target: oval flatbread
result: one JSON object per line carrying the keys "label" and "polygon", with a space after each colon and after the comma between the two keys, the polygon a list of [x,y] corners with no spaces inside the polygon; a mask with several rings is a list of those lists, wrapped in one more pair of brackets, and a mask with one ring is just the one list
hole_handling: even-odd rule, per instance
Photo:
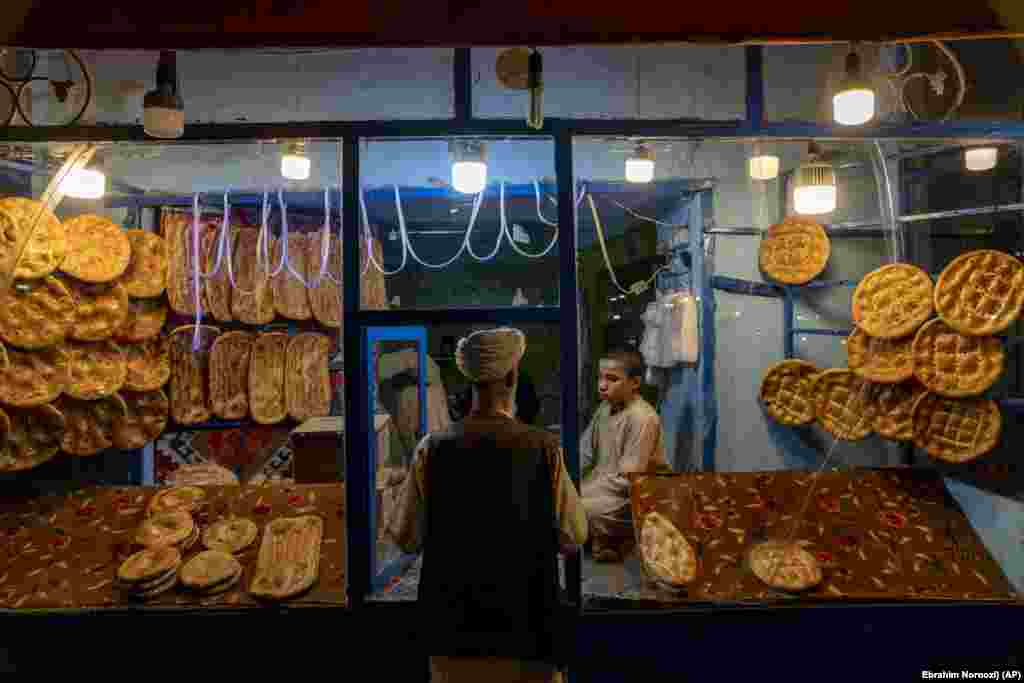
{"label": "oval flatbread", "polygon": [[249,413],[248,387],[250,360],[253,342],[253,334],[237,331],[223,334],[214,341],[209,360],[210,399],[213,413],[222,419],[235,420],[244,418]]}
{"label": "oval flatbread", "polygon": [[[360,280],[360,304],[362,310],[387,310],[389,306],[386,291],[386,280],[383,272],[371,265],[364,276]],[[375,260],[377,264],[383,264],[383,254],[381,242],[375,238],[371,238],[372,247]],[[360,239],[360,263],[366,263],[367,255],[366,240]]]}
{"label": "oval flatbread", "polygon": [[169,572],[178,568],[182,559],[178,550],[173,547],[164,547],[160,548],[147,548],[132,555],[121,564],[117,573],[118,580],[126,584],[134,584],[145,583],[158,578],[162,578]]}
{"label": "oval flatbread", "polygon": [[285,374],[285,397],[289,415],[300,422],[315,417],[330,415],[331,390],[328,365],[329,341],[326,335],[315,333],[302,333],[290,338],[287,353],[287,364]]}
{"label": "oval flatbread", "polygon": [[935,307],[940,317],[951,327],[966,335],[979,336],[996,334],[1005,330],[1018,318],[1024,305],[1024,264],[1014,256],[993,250],[979,250],[963,254],[952,261],[941,273],[935,291]]}
{"label": "oval flatbread", "polygon": [[115,421],[113,439],[115,447],[123,449],[136,449],[156,440],[164,430],[168,421],[169,409],[169,400],[162,390],[146,392],[121,391],[118,395],[123,399],[126,409],[126,414]]}
{"label": "oval flatbread", "polygon": [[912,378],[900,383],[875,386],[871,400],[875,403],[874,431],[885,438],[898,441],[911,441],[913,437],[912,413],[916,401],[927,389],[916,380]]}
{"label": "oval flatbread", "polygon": [[640,548],[645,565],[656,579],[675,586],[681,586],[692,582],[697,577],[697,558],[693,547],[689,542],[669,520],[658,512],[650,512],[644,518],[641,530]]}
{"label": "oval flatbread", "polygon": [[248,382],[250,411],[254,421],[260,424],[274,424],[285,419],[288,414],[285,393],[285,370],[289,337],[283,333],[267,333],[258,335],[253,345]]}
{"label": "oval flatbread", "polygon": [[69,332],[75,316],[75,303],[70,291],[58,280],[50,275],[36,280],[16,281],[8,288],[0,293],[0,336],[4,341],[24,349],[36,349],[55,345],[63,341]]}
{"label": "oval flatbread", "polygon": [[227,553],[238,553],[252,545],[256,540],[258,533],[258,526],[250,520],[245,518],[230,518],[220,520],[211,525],[203,534],[203,543],[209,550],[217,550]]}
{"label": "oval flatbread", "polygon": [[126,407],[119,395],[115,394],[98,400],[78,400],[66,395],[59,398],[55,405],[63,414],[66,420],[66,426],[60,448],[65,452],[77,456],[91,456],[113,446],[114,422],[125,415]]}
{"label": "oval flatbread", "polygon": [[64,227],[54,213],[40,201],[18,197],[0,198],[0,266],[4,274],[13,272],[13,277],[19,279],[37,279],[53,273],[65,260],[68,246]]}
{"label": "oval flatbread", "polygon": [[821,570],[816,558],[797,544],[778,541],[766,541],[751,548],[748,559],[750,568],[759,580],[772,587],[787,591],[803,591],[819,584],[823,578]]}
{"label": "oval flatbread", "polygon": [[20,351],[12,348],[7,351],[8,364],[0,370],[0,402],[11,406],[24,407],[38,406],[53,401],[65,390],[69,377],[69,360],[66,352],[58,347],[32,351]]}
{"label": "oval flatbread", "polygon": [[[234,320],[231,309],[231,301],[232,289],[228,271],[228,260],[236,258],[234,254],[237,247],[239,228],[232,228],[229,234],[230,240],[225,242],[223,255],[220,261],[218,272],[204,281],[204,294],[207,308],[212,316],[219,322],[230,322]],[[204,268],[205,273],[211,271],[217,263],[218,252],[220,245],[221,230],[213,230],[204,233],[202,249]],[[232,265],[232,273],[236,272]]]}
{"label": "oval flatbread", "polygon": [[[337,329],[341,327],[342,317],[342,299],[341,290],[338,284],[325,275],[315,287],[310,287],[307,292],[310,307],[315,319],[324,326]],[[310,250],[311,256],[307,261],[306,280],[312,284],[319,275],[321,263],[321,242],[318,235],[310,243],[316,247]],[[342,276],[342,257],[341,246],[337,239],[330,241],[328,273],[340,283]]]}
{"label": "oval flatbread", "polygon": [[196,509],[205,499],[206,495],[204,490],[196,486],[169,487],[158,491],[150,500],[146,509],[149,515],[158,515],[173,512],[185,512],[189,513]]}
{"label": "oval flatbread", "polygon": [[122,349],[110,341],[96,342],[83,342],[67,341],[63,347],[68,356],[69,368],[69,378],[65,391],[71,397],[83,400],[92,400],[111,395],[123,387],[127,374],[127,362],[125,354]]}
{"label": "oval flatbread", "polygon": [[166,245],[168,257],[168,266],[166,287],[170,308],[180,315],[194,316],[196,311],[196,301],[192,268],[192,216],[175,212],[161,212],[161,227]]}
{"label": "oval flatbread", "polygon": [[915,266],[904,263],[896,263],[881,267],[865,275],[853,293],[852,313],[855,323],[872,337],[895,339],[913,334],[933,313],[933,284],[927,273]]}
{"label": "oval flatbread", "polygon": [[767,413],[774,419],[784,425],[807,425],[815,419],[815,407],[812,391],[812,382],[818,371],[816,367],[805,361],[791,359],[780,362],[769,369],[763,379],[760,390],[760,399]]}
{"label": "oval flatbread", "polygon": [[136,534],[135,539],[138,544],[150,548],[159,548],[176,546],[188,540],[195,530],[194,522],[190,513],[184,509],[157,514],[143,521]]}
{"label": "oval flatbread", "polygon": [[65,417],[52,405],[46,404],[30,408],[8,408],[7,413],[10,419],[10,432],[2,450],[0,450],[0,471],[12,472],[31,469],[52,459],[60,449],[65,427]]}
{"label": "oval flatbread", "polygon": [[109,282],[121,276],[127,268],[131,258],[131,245],[125,231],[106,217],[92,214],[76,216],[64,223],[68,244],[67,255],[60,267],[63,272],[85,282],[98,283]]}
{"label": "oval flatbread", "polygon": [[187,485],[202,486],[238,486],[240,482],[237,475],[227,468],[212,462],[202,462],[204,463],[183,464],[168,474],[164,481],[170,486],[183,486]]}
{"label": "oval flatbread", "polygon": [[940,319],[935,319],[923,325],[913,339],[914,374],[930,391],[953,398],[980,394],[989,389],[1001,376],[1005,366],[1005,353],[1002,343],[995,337],[968,336],[960,333]]}
{"label": "oval flatbread", "polygon": [[851,370],[864,379],[880,383],[896,383],[904,381],[914,374],[914,360],[911,348],[913,341],[913,336],[896,339],[887,339],[872,337],[858,327],[852,332],[847,341],[848,366]]}
{"label": "oval flatbread", "polygon": [[776,281],[788,284],[804,284],[815,278],[824,270],[830,255],[830,241],[822,225],[811,219],[790,216],[780,223],[771,226],[762,240],[759,249],[759,260],[762,271]]}
{"label": "oval flatbread", "polygon": [[149,299],[129,299],[128,310],[124,323],[116,331],[114,335],[118,341],[127,342],[139,342],[159,336],[167,319],[168,309],[162,298],[153,298]]}
{"label": "oval flatbread", "polygon": [[814,398],[816,417],[821,426],[837,439],[851,441],[863,439],[871,433],[874,420],[875,405],[871,400],[871,384],[850,371],[841,369],[831,369],[821,373],[816,377],[812,387]]}
{"label": "oval flatbread", "polygon": [[252,228],[240,228],[238,235],[238,243],[236,248],[237,268],[235,275],[237,287],[233,290],[231,300],[232,314],[237,320],[249,324],[265,324],[273,321],[275,313],[273,291],[265,264],[257,265],[258,231]]}
{"label": "oval flatbread", "polygon": [[[283,317],[296,320],[307,320],[312,317],[305,285],[291,273],[286,265],[280,272],[272,278],[273,299],[275,311]],[[293,270],[304,278],[310,259],[308,241],[304,235],[291,232],[288,236],[288,260]],[[284,243],[282,239],[273,240],[272,263],[277,263],[281,260]]]}
{"label": "oval flatbread", "polygon": [[132,391],[145,392],[160,389],[169,381],[171,374],[170,347],[170,341],[168,337],[159,337],[139,343],[121,345],[126,357],[127,371],[124,388]]}
{"label": "oval flatbread", "polygon": [[956,464],[966,463],[989,452],[998,444],[1002,422],[999,407],[993,400],[975,397],[958,399],[944,397],[931,393],[923,393],[913,407],[914,444],[935,459]]}
{"label": "oval flatbread", "polygon": [[199,423],[209,420],[212,414],[209,394],[208,375],[210,351],[219,329],[208,326],[200,326],[199,349],[193,349],[193,333],[195,326],[187,325],[174,330],[170,337],[171,376],[170,383],[170,415],[177,423],[186,425]]}
{"label": "oval flatbread", "polygon": [[92,284],[78,281],[73,278],[63,277],[61,281],[71,294],[75,302],[75,316],[68,337],[82,341],[98,341],[111,338],[118,329],[123,325],[128,314],[129,299],[123,286],[118,283]]}
{"label": "oval flatbread", "polygon": [[231,554],[215,550],[208,550],[199,553],[182,566],[179,572],[179,577],[183,585],[192,589],[203,590],[222,583],[238,576],[242,568],[237,559]]}
{"label": "oval flatbread", "polygon": [[166,241],[158,234],[140,229],[125,230],[130,246],[130,261],[120,281],[129,296],[137,298],[161,297],[166,287],[168,260]]}

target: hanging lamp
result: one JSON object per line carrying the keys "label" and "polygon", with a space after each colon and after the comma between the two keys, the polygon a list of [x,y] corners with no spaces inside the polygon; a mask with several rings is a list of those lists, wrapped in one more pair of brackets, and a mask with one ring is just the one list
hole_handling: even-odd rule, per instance
{"label": "hanging lamp", "polygon": [[835,210],[837,201],[837,190],[835,173],[831,164],[822,160],[822,152],[819,146],[813,141],[809,143],[807,160],[797,168],[794,191],[794,209],[798,214],[815,215],[829,213]]}

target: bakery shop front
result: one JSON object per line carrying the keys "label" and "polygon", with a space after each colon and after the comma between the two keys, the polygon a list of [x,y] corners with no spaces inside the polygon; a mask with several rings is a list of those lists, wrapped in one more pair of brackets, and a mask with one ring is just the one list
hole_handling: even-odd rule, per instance
{"label": "bakery shop front", "polygon": [[[994,74],[1021,68],[1017,42],[1004,34],[945,36],[938,30],[859,42],[651,43],[476,47],[300,46],[145,51],[122,34],[114,49],[52,49],[30,38],[0,52],[0,597],[5,666],[17,671],[38,667],[57,636],[70,662],[117,639],[119,660],[141,662],[159,641],[172,638],[229,650],[330,659],[338,641],[386,676],[426,679],[430,620],[415,604],[421,587],[426,461],[479,421],[489,385],[509,377],[494,434],[530,433],[548,448],[556,525],[570,546],[558,558],[557,657],[577,681],[684,672],[773,671],[777,665],[892,680],[942,671],[1013,671],[1024,649],[1017,624],[1024,580],[1024,484],[1018,464],[1024,382],[1020,340],[1024,299],[1024,165],[1019,95]],[[489,447],[478,445],[458,471],[465,488],[433,505],[468,536],[448,574],[506,577],[520,545],[479,531],[513,485]],[[496,328],[515,344],[487,346],[476,333]]]}

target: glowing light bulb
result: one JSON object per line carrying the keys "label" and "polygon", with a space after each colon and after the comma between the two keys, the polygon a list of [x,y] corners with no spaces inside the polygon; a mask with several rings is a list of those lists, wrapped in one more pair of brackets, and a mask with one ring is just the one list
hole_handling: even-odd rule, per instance
{"label": "glowing light bulb", "polygon": [[294,154],[287,154],[282,156],[281,161],[281,173],[284,178],[291,180],[306,180],[309,178],[311,169],[311,160],[304,155]]}
{"label": "glowing light bulb", "polygon": [[780,161],[777,156],[769,155],[751,156],[748,163],[750,176],[752,179],[765,181],[774,179],[778,176]]}
{"label": "glowing light bulb", "polygon": [[68,174],[61,182],[61,190],[66,196],[79,199],[98,199],[103,197],[105,193],[106,177],[102,172],[90,169],[78,169]]}
{"label": "glowing light bulb", "polygon": [[871,120],[875,116],[876,100],[874,90],[864,88],[842,90],[833,97],[833,104],[834,120],[841,125],[861,125]]}
{"label": "glowing light bulb", "polygon": [[487,164],[482,161],[455,161],[452,166],[452,186],[456,191],[467,194],[477,194],[485,189],[487,181]]}
{"label": "glowing light bulb", "polygon": [[996,166],[998,155],[998,150],[994,147],[979,147],[965,150],[964,157],[967,170],[978,172],[991,170]]}
{"label": "glowing light bulb", "polygon": [[649,183],[654,179],[655,161],[653,151],[644,145],[638,145],[633,155],[625,160],[625,177],[626,181],[634,183]]}
{"label": "glowing light bulb", "polygon": [[795,187],[794,192],[794,209],[798,214],[813,215],[829,213],[835,210],[837,202],[837,189],[835,185],[810,185],[812,186]]}

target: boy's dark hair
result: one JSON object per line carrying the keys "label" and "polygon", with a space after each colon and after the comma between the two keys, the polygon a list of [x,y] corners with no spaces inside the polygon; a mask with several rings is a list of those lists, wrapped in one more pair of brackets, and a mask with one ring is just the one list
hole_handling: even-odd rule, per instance
{"label": "boy's dark hair", "polygon": [[615,350],[605,354],[600,358],[620,363],[626,371],[627,376],[642,379],[645,371],[645,366],[643,358],[639,353],[633,350],[626,349],[624,350]]}

